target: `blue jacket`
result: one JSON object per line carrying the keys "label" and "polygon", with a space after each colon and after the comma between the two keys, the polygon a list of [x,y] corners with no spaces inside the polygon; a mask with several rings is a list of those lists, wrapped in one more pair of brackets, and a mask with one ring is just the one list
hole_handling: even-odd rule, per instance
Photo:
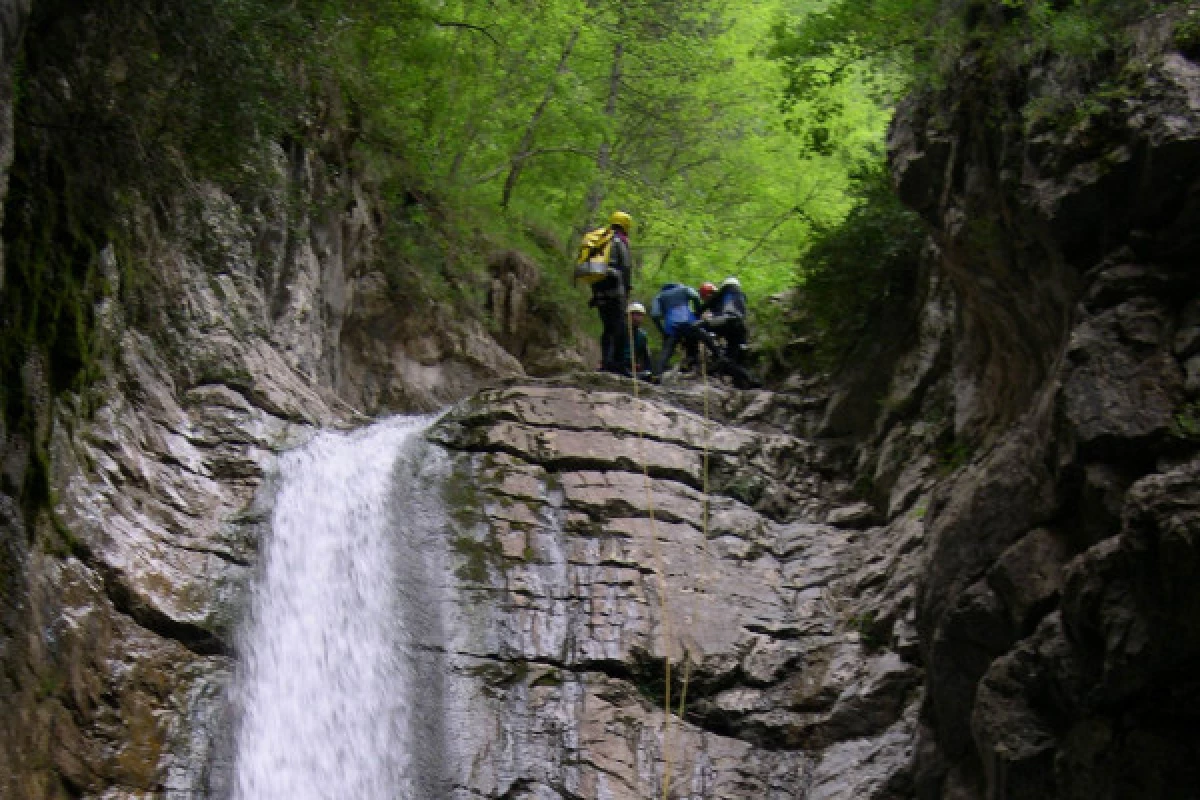
{"label": "blue jacket", "polygon": [[697,319],[701,303],[700,298],[696,291],[688,286],[676,283],[668,283],[663,286],[653,299],[650,311],[651,317],[656,320],[667,336],[674,336],[679,326],[694,323]]}

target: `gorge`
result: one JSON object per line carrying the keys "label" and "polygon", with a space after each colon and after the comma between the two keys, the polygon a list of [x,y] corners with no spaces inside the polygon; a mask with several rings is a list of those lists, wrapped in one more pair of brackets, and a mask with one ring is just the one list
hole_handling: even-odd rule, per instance
{"label": "gorge", "polygon": [[[0,425],[0,798],[416,799],[833,798],[1191,798],[1200,784],[1200,625],[1200,310],[1194,266],[1200,250],[1200,77],[1191,5],[1170,3],[1129,23],[1129,47],[1083,68],[1075,55],[1011,68],[980,43],[1020,15],[1010,4],[938,5],[947,16],[962,11],[974,38],[946,76],[901,100],[887,138],[895,192],[923,221],[920,261],[841,369],[777,368],[765,391],[677,377],[655,387],[592,371],[589,338],[543,319],[537,265],[510,248],[489,257],[486,316],[471,314],[449,290],[412,291],[427,275],[392,272],[389,193],[372,162],[349,156],[363,131],[336,89],[314,90],[303,134],[261,138],[253,179],[198,177],[176,194],[127,196],[102,236],[63,211],[44,240],[64,252],[86,348],[11,322],[53,292],[24,277],[20,229],[42,190],[68,197],[94,163],[67,159],[54,132],[122,86],[134,46],[99,36],[127,10],[97,2],[78,14],[39,15],[27,0],[0,0],[0,158],[6,166],[5,308],[5,412]],[[437,219],[438,204],[413,186],[394,193],[404,213]],[[59,42],[57,24],[80,33],[61,60],[39,67],[37,47]],[[14,126],[14,101],[57,115]]]}

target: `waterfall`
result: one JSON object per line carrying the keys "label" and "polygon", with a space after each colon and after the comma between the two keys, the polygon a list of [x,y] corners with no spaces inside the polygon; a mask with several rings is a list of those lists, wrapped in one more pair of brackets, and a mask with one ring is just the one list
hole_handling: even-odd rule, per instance
{"label": "waterfall", "polygon": [[[431,688],[429,656],[416,653],[419,637],[432,636],[437,621],[421,583],[427,580],[419,540],[413,537],[414,494],[437,494],[431,478],[423,482],[419,462],[428,448],[421,435],[431,420],[399,417],[350,434],[322,433],[304,447],[283,456],[270,533],[262,551],[261,572],[240,642],[241,659],[233,693],[237,722],[232,793],[234,800],[412,800],[430,797],[430,751],[437,751],[436,686]],[[409,629],[416,622],[427,629],[416,633]]]}

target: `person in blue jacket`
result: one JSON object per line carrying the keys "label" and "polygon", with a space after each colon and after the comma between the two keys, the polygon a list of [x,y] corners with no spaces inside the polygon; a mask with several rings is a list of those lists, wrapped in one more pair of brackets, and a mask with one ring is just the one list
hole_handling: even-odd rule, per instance
{"label": "person in blue jacket", "polygon": [[655,376],[661,376],[668,364],[678,343],[683,342],[687,359],[694,363],[697,358],[697,341],[693,334],[701,307],[701,297],[693,288],[679,283],[668,283],[663,285],[652,301],[650,315],[663,337],[663,346],[655,372]]}

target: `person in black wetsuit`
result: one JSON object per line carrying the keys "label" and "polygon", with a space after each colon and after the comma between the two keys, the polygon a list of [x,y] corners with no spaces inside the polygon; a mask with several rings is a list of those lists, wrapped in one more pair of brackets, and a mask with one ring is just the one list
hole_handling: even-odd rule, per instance
{"label": "person in black wetsuit", "polygon": [[609,219],[614,235],[609,251],[608,276],[592,284],[592,297],[589,304],[597,309],[603,328],[601,338],[601,371],[621,372],[620,355],[628,349],[625,315],[626,299],[631,292],[632,260],[629,243],[629,233],[633,224],[632,216],[622,211],[614,211]]}
{"label": "person in black wetsuit", "polygon": [[[626,346],[621,349],[619,359],[621,373],[627,375],[635,375],[640,378],[647,379],[651,377],[652,364],[648,346],[649,339],[642,325],[647,311],[641,302],[631,302],[627,309],[629,320],[628,326],[624,340]],[[633,350],[632,355],[628,346],[630,330],[633,337]]]}
{"label": "person in black wetsuit", "polygon": [[726,343],[726,355],[735,365],[744,365],[747,336],[746,318],[747,314],[747,301],[739,280],[731,275],[725,279],[711,296],[703,304],[700,324],[703,328],[724,339]]}

